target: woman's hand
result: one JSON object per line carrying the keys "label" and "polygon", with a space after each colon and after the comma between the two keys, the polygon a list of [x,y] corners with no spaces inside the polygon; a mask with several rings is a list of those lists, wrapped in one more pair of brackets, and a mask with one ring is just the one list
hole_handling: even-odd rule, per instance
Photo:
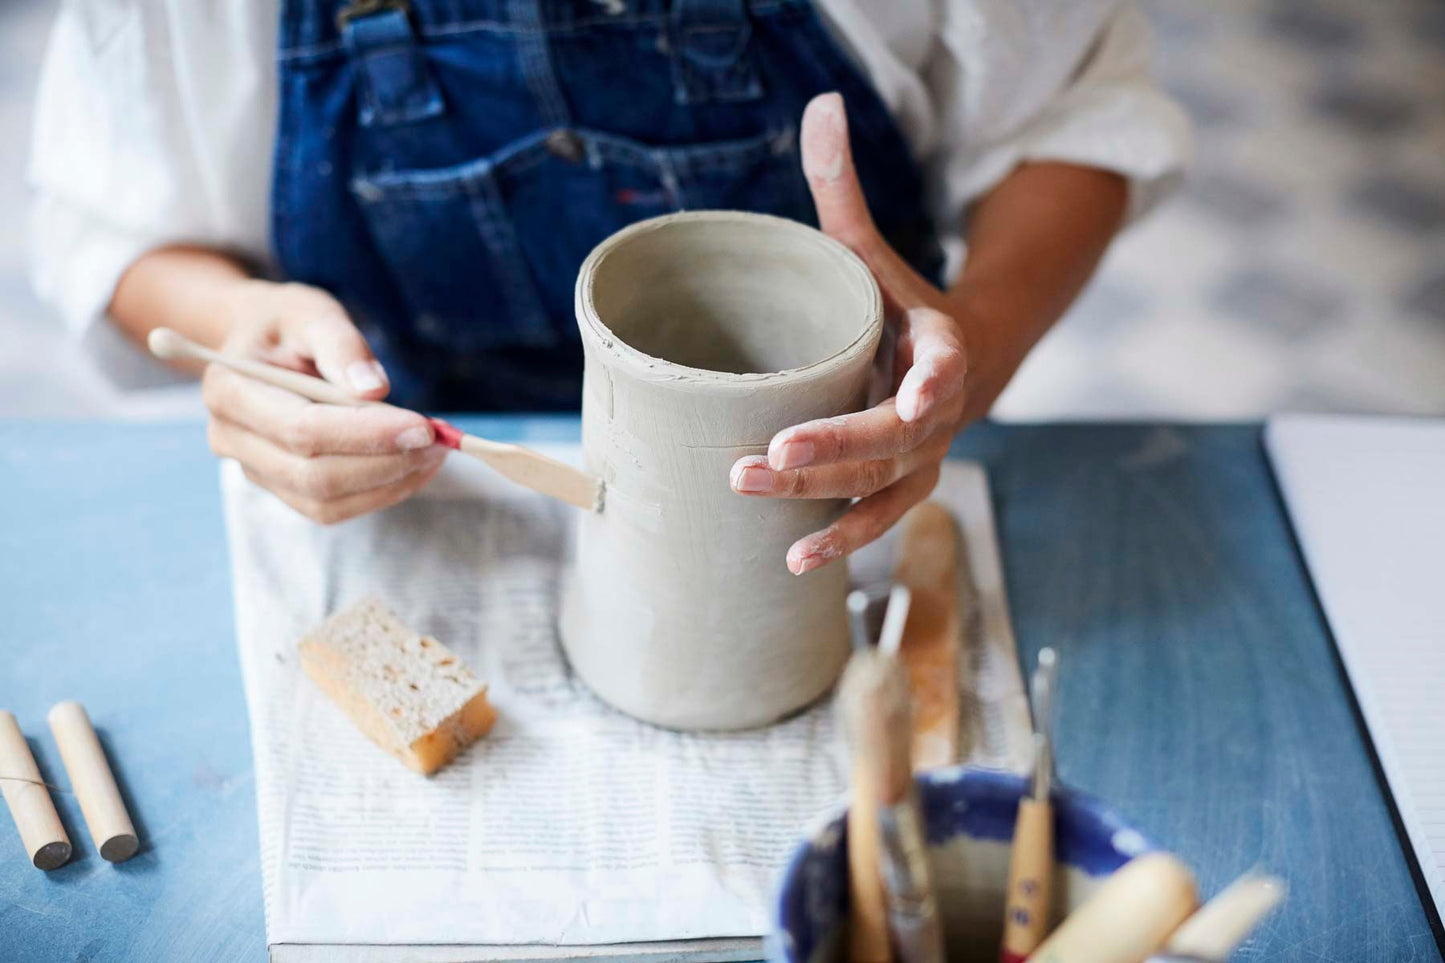
{"label": "woman's hand", "polygon": [[[320,523],[331,524],[398,503],[422,488],[438,471],[448,450],[437,444],[430,423],[417,413],[382,406],[352,407],[321,404],[211,364],[203,377],[203,398],[210,413],[208,436],[214,453],[237,460],[250,480],[268,489],[300,513]],[[305,285],[238,279],[226,285],[218,301],[228,318],[223,352],[246,355],[327,379],[362,399],[380,399],[388,393],[387,377],[362,336],[336,300],[324,291]]]}
{"label": "woman's hand", "polygon": [[796,541],[787,554],[787,565],[794,574],[802,574],[848,554],[879,537],[912,506],[928,497],[937,483],[942,462],[956,433],[969,421],[984,414],[1021,360],[1028,347],[986,337],[986,327],[964,315],[964,301],[944,294],[916,272],[887,244],[875,227],[853,167],[842,98],[837,93],[816,97],[803,113],[801,138],[802,161],[824,232],[848,246],[868,265],[882,289],[888,322],[898,327],[891,397],[870,410],[786,428],[772,438],[767,455],[740,458],[731,469],[730,484],[738,494],[779,498],[859,498],[850,510],[829,527]]}

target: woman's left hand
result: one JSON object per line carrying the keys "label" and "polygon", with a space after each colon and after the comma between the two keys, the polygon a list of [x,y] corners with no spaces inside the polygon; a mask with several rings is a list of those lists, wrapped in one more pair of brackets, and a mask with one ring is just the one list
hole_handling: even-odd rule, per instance
{"label": "woman's left hand", "polygon": [[815,97],[804,112],[801,134],[802,163],[824,232],[846,245],[866,263],[880,285],[889,322],[898,326],[891,397],[871,409],[839,417],[819,419],[785,429],[772,437],[767,455],[742,457],[731,468],[730,485],[740,495],[777,498],[859,498],[834,524],[794,542],[787,554],[787,566],[798,575],[843,557],[884,534],[911,506],[929,497],[938,480],[941,464],[957,431],[985,413],[1023,357],[1005,343],[990,351],[987,326],[963,316],[962,307],[913,270],[888,244],[875,228],[853,166],[842,97],[836,93]]}

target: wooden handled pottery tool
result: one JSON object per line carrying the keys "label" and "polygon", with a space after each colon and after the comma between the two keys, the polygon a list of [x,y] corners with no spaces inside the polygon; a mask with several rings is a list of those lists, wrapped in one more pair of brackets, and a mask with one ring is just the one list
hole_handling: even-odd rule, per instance
{"label": "wooden handled pottery tool", "polygon": [[1179,859],[1163,851],[1142,854],[1116,871],[1027,958],[1034,963],[1136,963],[1160,949],[1173,931],[1194,911],[1198,901],[1193,875]]}
{"label": "wooden handled pottery tool", "polygon": [[[605,485],[600,479],[525,447],[483,439],[466,433],[441,419],[428,418],[436,434],[437,442],[480,460],[508,479],[522,486],[592,512],[601,512]],[[384,402],[359,399],[325,380],[256,360],[225,355],[206,348],[167,328],[155,328],[148,337],[149,350],[157,357],[168,360],[187,359],[221,365],[246,376],[287,390],[316,402],[355,407],[386,405]]]}
{"label": "wooden handled pottery tool", "polygon": [[[897,657],[898,645],[908,616],[909,594],[907,587],[895,586],[889,599],[879,646],[858,651],[851,659],[840,685],[839,704],[853,754],[854,780],[849,816],[850,892],[868,891],[881,879],[882,928],[876,903],[863,919],[856,910],[849,930],[867,929],[867,942],[861,946],[857,935],[852,936],[852,959],[871,958],[895,949],[899,963],[943,963],[942,930],[927,855],[922,814],[914,785],[911,757],[912,729],[912,696],[906,672]],[[853,859],[854,839],[867,839],[872,866]]]}
{"label": "wooden handled pottery tool", "polygon": [[1044,939],[1051,916],[1054,861],[1053,850],[1053,813],[1050,798],[1053,770],[1052,735],[1052,709],[1057,657],[1051,647],[1040,651],[1037,667],[1031,681],[1034,724],[1034,766],[1029,794],[1019,801],[1011,852],[1007,886],[1003,937],[1000,955],[1001,963],[1022,963]]}
{"label": "wooden handled pottery tool", "polygon": [[907,670],[914,700],[912,757],[914,772],[956,764],[962,759],[962,724],[960,696],[966,610],[971,615],[974,605],[971,574],[963,557],[962,537],[952,513],[938,502],[927,501],[911,509],[900,523],[902,533],[893,574],[894,583],[909,588],[911,601],[898,655]]}
{"label": "wooden handled pottery tool", "polygon": [[1168,954],[1217,961],[1225,960],[1267,914],[1277,907],[1287,892],[1286,884],[1279,878],[1257,873],[1250,873],[1241,877],[1223,890],[1185,921],[1170,937],[1165,948]]}

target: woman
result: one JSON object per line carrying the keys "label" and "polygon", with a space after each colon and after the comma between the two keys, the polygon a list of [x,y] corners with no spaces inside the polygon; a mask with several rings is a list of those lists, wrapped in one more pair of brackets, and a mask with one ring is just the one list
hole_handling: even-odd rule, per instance
{"label": "woman", "polygon": [[[859,253],[881,283],[900,334],[895,396],[858,415],[790,427],[773,438],[767,456],[739,459],[729,483],[748,497],[859,497],[837,523],[794,544],[786,562],[799,575],[870,542],[931,491],[952,436],[986,412],[1030,349],[1077,294],[1120,224],[1150,204],[1181,171],[1188,148],[1184,119],[1150,81],[1143,24],[1135,8],[1101,0],[416,0],[228,0],[201,5],[83,0],[62,8],[43,79],[35,153],[37,286],[78,327],[104,315],[135,339],[164,324],[202,341],[316,373],[362,396],[433,410],[557,410],[577,407],[581,364],[570,299],[577,266],[593,244],[627,223],[681,208],[743,208],[814,222]],[[429,482],[445,456],[424,420],[401,410],[321,406],[215,367],[203,377],[212,448],[305,515],[331,523],[401,501]],[[967,248],[960,270],[945,270],[944,247]]]}

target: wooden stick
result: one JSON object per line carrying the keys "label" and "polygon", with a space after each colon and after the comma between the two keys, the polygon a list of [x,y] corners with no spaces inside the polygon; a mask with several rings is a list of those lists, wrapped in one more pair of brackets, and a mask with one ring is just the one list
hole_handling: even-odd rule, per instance
{"label": "wooden stick", "polygon": [[34,866],[45,871],[58,868],[70,859],[72,847],[35,762],[14,715],[7,711],[0,711],[0,788],[26,850]]}
{"label": "wooden stick", "polygon": [[1138,963],[1162,946],[1168,937],[1198,905],[1194,879],[1185,865],[1170,854],[1157,852],[1139,856],[1113,873],[1085,903],[1073,912],[1028,958],[1031,963]]}
{"label": "wooden stick", "polygon": [[961,760],[960,660],[963,649],[963,625],[960,597],[961,536],[952,514],[939,503],[929,501],[912,508],[902,521],[902,537],[893,576],[895,582],[908,588],[912,597],[900,647],[900,657],[907,670],[914,699],[912,754],[914,771],[953,765]]}
{"label": "wooden stick", "polygon": [[839,685],[838,705],[850,743],[852,758],[851,794],[847,818],[847,839],[849,900],[848,957],[851,963],[890,963],[892,956],[888,932],[886,900],[880,871],[879,796],[875,789],[879,762],[865,743],[869,738],[869,707],[867,694],[869,666],[882,657],[873,648],[854,654]]}
{"label": "wooden stick", "polygon": [[1014,830],[1007,887],[1003,937],[1000,955],[1001,963],[1021,963],[1044,940],[1052,917],[1054,862],[1053,818],[1051,795],[1053,776],[1052,721],[1057,660],[1053,649],[1045,647],[1041,652],[1031,682],[1034,735],[1034,758],[1032,782],[1028,795],[1020,800]]}
{"label": "wooden stick", "polygon": [[[1001,963],[1021,963],[1044,941],[1050,923],[1054,866],[1053,814],[1050,799],[1046,795],[1021,798],[1018,806],[1009,864],[1003,934],[1000,953]],[[1042,751],[1043,736],[1035,735],[1036,751]]]}
{"label": "wooden stick", "polygon": [[[435,431],[438,442],[484,462],[504,477],[519,485],[590,511],[602,511],[604,486],[601,480],[566,464],[521,446],[491,441],[467,434],[440,419],[428,418]],[[353,407],[386,406],[384,402],[358,398],[325,380],[253,359],[225,355],[201,346],[168,328],[155,328],[148,337],[148,347],[156,357],[169,360],[184,358],[223,366],[254,379],[287,390],[316,402]]]}
{"label": "wooden stick", "polygon": [[1224,961],[1267,914],[1273,910],[1284,898],[1287,888],[1283,880],[1273,876],[1251,873],[1241,877],[1218,894],[1184,922],[1169,938],[1166,948],[1169,953]]}
{"label": "wooden stick", "polygon": [[134,855],[138,848],[138,839],[97,736],[83,707],[75,701],[65,701],[53,706],[48,715],[49,725],[60,750],[63,763],[80,804],[88,829],[103,859],[120,863]]}
{"label": "wooden stick", "polygon": [[[839,703],[854,758],[854,782],[849,815],[850,892],[857,894],[851,929],[852,952],[857,955],[887,953],[890,941],[901,963],[943,963],[942,931],[927,856],[923,818],[915,790],[911,760],[911,695],[905,669],[882,645],[855,653],[840,684]],[[906,616],[907,590],[895,587],[885,619],[884,638],[896,637]],[[853,863],[855,827],[872,851]],[[882,877],[881,922],[874,884]]]}

